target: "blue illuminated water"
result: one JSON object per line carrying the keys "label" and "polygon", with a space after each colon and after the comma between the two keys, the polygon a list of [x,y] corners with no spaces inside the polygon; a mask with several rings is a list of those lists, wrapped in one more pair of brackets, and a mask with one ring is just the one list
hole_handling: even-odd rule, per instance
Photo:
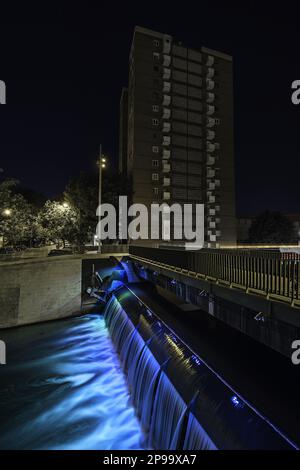
{"label": "blue illuminated water", "polygon": [[7,344],[7,365],[0,368],[0,410],[1,414],[0,429],[0,449],[142,449],[144,440],[138,420],[131,404],[126,381],[103,318],[97,315],[88,315],[69,320],[21,328],[0,333]]}

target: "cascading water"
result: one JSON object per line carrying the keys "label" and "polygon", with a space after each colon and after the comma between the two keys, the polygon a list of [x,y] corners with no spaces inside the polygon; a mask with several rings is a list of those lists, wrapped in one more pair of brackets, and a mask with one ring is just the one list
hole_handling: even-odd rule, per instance
{"label": "cascading water", "polygon": [[130,450],[143,449],[144,436],[137,418],[131,405],[126,381],[103,318],[98,315],[88,315],[71,319],[3,331],[2,336],[6,341],[9,354],[8,364],[1,369],[0,396],[1,419],[0,424],[0,449],[9,449],[106,450],[115,449]]}
{"label": "cascading water", "polygon": [[216,447],[202,427],[191,412],[189,416],[184,444],[183,445],[183,449],[186,450],[202,449],[205,450],[216,450]]}
{"label": "cascading water", "polygon": [[132,364],[128,378],[131,385],[133,402],[141,421],[142,427],[147,434],[150,429],[153,405],[158,377],[160,373],[160,365],[153,356],[146,344],[144,344],[141,354],[135,362],[132,362]]}
{"label": "cascading water", "polygon": [[294,444],[244,401],[213,371],[184,344],[176,336],[138,297],[134,292],[134,286],[129,287],[123,286],[115,291],[106,306],[104,313],[106,323],[126,374],[132,401],[147,439],[147,447],[156,449],[169,450],[263,449],[288,449],[295,448]]}
{"label": "cascading water", "polygon": [[149,439],[150,444],[155,448],[169,449],[173,450],[178,448],[180,434],[183,418],[187,410],[187,406],[179,395],[174,387],[163,371],[160,376],[154,403],[151,425]]}

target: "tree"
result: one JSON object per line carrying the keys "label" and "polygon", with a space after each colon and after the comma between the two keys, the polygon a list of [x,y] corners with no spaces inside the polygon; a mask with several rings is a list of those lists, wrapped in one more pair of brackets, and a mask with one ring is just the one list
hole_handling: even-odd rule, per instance
{"label": "tree", "polygon": [[289,243],[293,241],[293,226],[289,219],[279,212],[273,212],[266,210],[253,220],[249,230],[249,241],[252,243],[275,244]]}
{"label": "tree", "polygon": [[25,199],[22,195],[17,193],[18,181],[14,179],[6,179],[0,185],[0,234],[3,238],[3,243],[6,245],[15,246],[19,244],[29,244],[34,236],[36,216],[34,209]]}
{"label": "tree", "polygon": [[[90,240],[96,231],[97,220],[96,211],[98,204],[98,192],[99,182],[97,173],[87,173],[81,172],[79,176],[71,179],[64,192],[64,197],[68,204],[78,212],[78,235],[81,243]],[[112,203],[117,209],[118,205],[118,197],[121,195],[130,195],[130,184],[127,178],[119,174],[111,173],[103,173],[102,199],[103,203]]]}
{"label": "tree", "polygon": [[41,236],[45,239],[54,242],[59,246],[60,245],[66,246],[66,242],[73,244],[78,244],[78,224],[79,226],[78,217],[78,212],[68,204],[55,201],[48,200],[38,215],[38,222],[41,228]]}

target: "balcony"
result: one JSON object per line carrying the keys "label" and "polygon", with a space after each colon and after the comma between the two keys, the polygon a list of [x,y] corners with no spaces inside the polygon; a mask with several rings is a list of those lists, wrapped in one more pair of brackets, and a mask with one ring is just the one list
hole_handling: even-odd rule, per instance
{"label": "balcony", "polygon": [[209,155],[207,159],[206,164],[207,166],[211,166],[215,164],[215,157],[213,157]]}
{"label": "balcony", "polygon": [[206,82],[206,89],[209,90],[209,91],[214,89],[215,83],[213,80],[209,79],[207,79]]}
{"label": "balcony", "polygon": [[171,115],[171,110],[167,108],[164,108],[163,111],[163,119],[170,119]]}
{"label": "balcony", "polygon": [[207,139],[209,140],[213,140],[215,137],[215,132],[211,130],[208,130],[207,133]]}
{"label": "balcony", "polygon": [[167,95],[163,95],[163,106],[169,106],[171,103],[171,96]]}
{"label": "balcony", "polygon": [[211,153],[215,151],[216,147],[215,148],[215,144],[210,143],[212,142],[207,142],[207,152]]}
{"label": "balcony", "polygon": [[171,170],[171,165],[168,163],[163,163],[162,168],[162,172],[165,173],[169,173]]}
{"label": "balcony", "polygon": [[208,79],[212,79],[214,76],[215,72],[213,68],[209,67],[207,71],[207,77]]}
{"label": "balcony", "polygon": [[163,57],[163,66],[165,67],[169,67],[171,63],[171,59],[170,55],[168,55],[164,54]]}
{"label": "balcony", "polygon": [[166,80],[164,79],[169,80],[171,77],[171,69],[167,68],[164,68],[163,71],[163,79]]}
{"label": "balcony", "polygon": [[215,106],[211,105],[207,105],[207,115],[210,116],[214,114],[215,110]]}
{"label": "balcony", "polygon": [[207,117],[207,124],[206,124],[208,128],[210,128],[214,126],[215,124],[215,119],[210,117]]}
{"label": "balcony", "polygon": [[168,159],[166,160],[170,159],[170,154],[171,154],[170,150],[166,149],[163,149],[163,159]]}
{"label": "balcony", "polygon": [[207,168],[207,176],[208,180],[210,178],[214,178],[215,176],[215,171],[213,169]]}
{"label": "balcony", "polygon": [[206,63],[207,67],[210,67],[214,65],[214,57],[212,56],[208,56],[207,59]]}
{"label": "balcony", "polygon": [[171,83],[169,82],[163,82],[163,92],[166,93],[170,93],[171,89]]}
{"label": "balcony", "polygon": [[171,124],[168,122],[164,122],[163,125],[163,133],[169,133],[171,129]]}
{"label": "balcony", "polygon": [[171,143],[171,137],[169,136],[163,136],[163,146],[169,146]]}
{"label": "balcony", "polygon": [[211,92],[208,92],[207,95],[207,103],[213,103],[215,99],[215,94]]}
{"label": "balcony", "polygon": [[168,178],[164,177],[163,182],[163,186],[167,187],[165,186],[170,186],[171,182],[170,178]]}
{"label": "balcony", "polygon": [[169,54],[171,50],[171,47],[172,37],[168,35],[165,35],[163,41],[163,51],[165,54]]}

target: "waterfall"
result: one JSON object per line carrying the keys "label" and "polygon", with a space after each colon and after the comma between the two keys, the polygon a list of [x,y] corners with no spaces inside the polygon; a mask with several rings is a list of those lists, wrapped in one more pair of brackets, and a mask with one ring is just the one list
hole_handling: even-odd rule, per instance
{"label": "waterfall", "polygon": [[265,418],[243,400],[211,369],[186,346],[136,295],[132,289],[122,287],[112,295],[104,310],[105,321],[127,377],[127,382],[133,404],[145,434],[148,448],[165,450],[205,450],[228,449],[290,449],[296,446]]}
{"label": "waterfall", "polygon": [[[166,375],[162,371],[159,381],[155,398],[154,406],[149,437],[149,442],[151,446],[165,450],[176,450],[179,443],[180,429],[178,429],[178,425],[182,424],[182,418],[186,411],[187,407]],[[176,434],[177,439],[173,440]]]}
{"label": "waterfall", "polygon": [[132,392],[133,402],[141,421],[142,427],[147,434],[150,428],[152,413],[154,402],[157,381],[160,371],[160,366],[146,345],[145,344],[137,364],[132,363],[132,366],[130,372],[129,379],[132,385]]}
{"label": "waterfall", "polygon": [[193,415],[192,413],[189,413],[189,417],[185,439],[183,447],[184,450],[192,450],[196,449],[207,450],[216,450],[217,448],[204,430],[200,424]]}

